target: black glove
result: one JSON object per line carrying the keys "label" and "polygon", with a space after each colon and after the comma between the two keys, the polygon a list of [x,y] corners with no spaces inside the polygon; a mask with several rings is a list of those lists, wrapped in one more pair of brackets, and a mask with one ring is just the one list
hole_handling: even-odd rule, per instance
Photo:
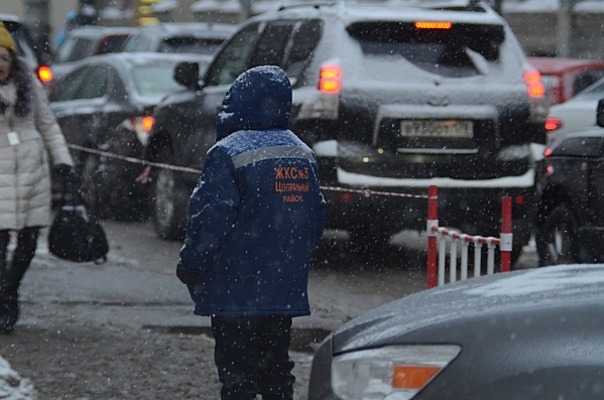
{"label": "black glove", "polygon": [[73,167],[69,165],[65,164],[59,164],[54,166],[54,170],[58,176],[62,179],[64,183],[75,183],[77,180],[77,178]]}
{"label": "black glove", "polygon": [[185,284],[190,285],[194,285],[202,282],[203,280],[202,276],[190,272],[184,269],[181,262],[179,262],[176,269],[176,274],[180,281]]}
{"label": "black glove", "polygon": [[80,202],[79,198],[80,194],[79,190],[78,179],[73,167],[69,165],[65,164],[59,164],[54,166],[54,171],[56,175],[60,180],[62,188],[62,196],[64,200],[68,203],[78,203]]}

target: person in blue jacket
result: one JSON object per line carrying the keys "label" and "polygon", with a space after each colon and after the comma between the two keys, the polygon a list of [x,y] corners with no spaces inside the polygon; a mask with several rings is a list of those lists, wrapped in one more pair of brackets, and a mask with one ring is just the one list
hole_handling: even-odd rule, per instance
{"label": "person in blue jacket", "polygon": [[289,356],[291,318],[310,314],[307,286],[313,253],[322,235],[326,210],[325,200],[321,192],[314,152],[287,128],[292,105],[292,92],[288,76],[278,66],[259,66],[246,71],[238,77],[227,92],[217,118],[217,142],[207,153],[203,172],[190,199],[186,236],[177,268],[177,276],[188,287],[197,315],[210,316],[215,342],[215,361],[222,386],[221,399],[251,400],[261,393],[263,400],[292,400],[294,377],[291,371],[294,365]]}

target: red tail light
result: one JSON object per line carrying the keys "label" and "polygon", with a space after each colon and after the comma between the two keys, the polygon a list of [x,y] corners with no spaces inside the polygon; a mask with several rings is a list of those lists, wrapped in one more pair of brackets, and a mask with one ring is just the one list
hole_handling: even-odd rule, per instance
{"label": "red tail light", "polygon": [[414,24],[415,28],[419,29],[438,30],[447,30],[452,28],[452,23],[447,21],[416,21]]}
{"label": "red tail light", "polygon": [[536,98],[542,98],[545,94],[545,88],[542,81],[541,74],[536,70],[529,70],[524,72],[524,80],[527,86],[528,96]]}
{"label": "red tail light", "polygon": [[53,78],[53,74],[51,68],[48,66],[40,66],[37,71],[38,75],[38,77],[41,82],[46,84],[51,82]]}
{"label": "red tail light", "polygon": [[552,175],[554,172],[554,167],[551,165],[547,165],[545,171],[547,175]]}
{"label": "red tail light", "polygon": [[544,157],[549,157],[552,153],[552,149],[550,148],[546,148],[544,152]]}
{"label": "red tail light", "polygon": [[333,93],[331,94],[339,93],[341,89],[342,70],[340,66],[335,64],[327,64],[322,67],[320,71],[319,90],[324,93]]}
{"label": "red tail light", "polygon": [[562,127],[563,124],[561,119],[558,118],[548,117],[545,122],[544,126],[546,131],[553,131],[558,129]]}
{"label": "red tail light", "polygon": [[140,123],[142,127],[146,132],[150,132],[155,122],[154,117],[150,116],[146,116],[141,119]]}

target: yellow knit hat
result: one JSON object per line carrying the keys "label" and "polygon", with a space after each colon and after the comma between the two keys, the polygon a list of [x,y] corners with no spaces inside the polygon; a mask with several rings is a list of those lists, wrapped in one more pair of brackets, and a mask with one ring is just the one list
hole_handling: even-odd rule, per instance
{"label": "yellow knit hat", "polygon": [[17,49],[16,44],[12,36],[8,30],[6,28],[2,22],[0,22],[0,46],[4,47],[9,50],[16,54],[17,53]]}

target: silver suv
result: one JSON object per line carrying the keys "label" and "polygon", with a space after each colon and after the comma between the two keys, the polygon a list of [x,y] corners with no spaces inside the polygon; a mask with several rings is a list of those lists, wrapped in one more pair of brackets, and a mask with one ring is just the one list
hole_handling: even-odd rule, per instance
{"label": "silver suv", "polygon": [[[182,77],[181,82],[190,83],[188,96],[182,93],[167,98],[155,112],[156,121],[150,144],[150,158],[200,168],[206,149],[215,142],[215,113],[228,87],[241,72],[256,65],[275,64],[284,68],[293,83],[294,103],[291,128],[315,149],[320,162],[322,185],[354,190],[325,191],[329,207],[327,228],[346,229],[360,245],[370,246],[387,241],[392,234],[402,229],[425,229],[427,201],[420,199],[366,194],[356,188],[426,195],[428,185],[440,186],[441,225],[458,227],[471,234],[495,235],[500,231],[501,195],[515,196],[514,246],[518,251],[530,238],[534,213],[534,163],[531,142],[544,142],[544,122],[548,109],[539,73],[530,66],[518,42],[505,20],[486,5],[471,1],[401,1],[399,5],[353,4],[331,1],[288,5],[246,21],[218,52],[199,83],[196,77]],[[179,199],[156,196],[156,217],[160,232],[169,225],[182,228],[182,222],[163,212]],[[197,177],[158,171],[161,176],[156,185],[174,185],[185,194],[191,192]],[[438,4],[437,9],[419,4]],[[165,188],[157,187],[157,193],[166,193]]]}

